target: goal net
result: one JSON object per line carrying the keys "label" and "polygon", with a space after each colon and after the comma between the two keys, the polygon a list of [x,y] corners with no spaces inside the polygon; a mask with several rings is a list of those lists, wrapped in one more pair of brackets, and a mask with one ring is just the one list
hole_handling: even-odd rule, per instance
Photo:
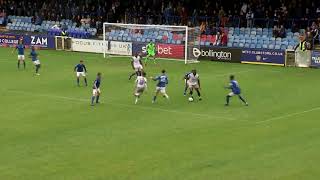
{"label": "goal net", "polygon": [[150,42],[154,42],[156,46],[156,59],[171,59],[175,60],[184,61],[186,64],[189,63],[197,62],[197,58],[192,55],[192,49],[195,45],[195,39],[197,39],[194,29],[190,29],[186,26],[177,26],[155,25],[132,24],[112,23],[103,23],[103,40],[106,45],[103,52],[105,58],[111,55],[121,55],[130,56],[140,52],[143,57],[147,55],[146,49],[146,45]]}

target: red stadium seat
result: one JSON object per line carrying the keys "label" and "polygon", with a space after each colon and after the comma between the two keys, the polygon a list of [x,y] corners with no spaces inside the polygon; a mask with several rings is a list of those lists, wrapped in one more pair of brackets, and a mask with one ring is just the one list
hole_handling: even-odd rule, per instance
{"label": "red stadium seat", "polygon": [[178,40],[179,38],[178,34],[173,34],[173,38],[174,40]]}
{"label": "red stadium seat", "polygon": [[165,41],[169,40],[168,39],[168,36],[165,35],[164,34],[162,39]]}

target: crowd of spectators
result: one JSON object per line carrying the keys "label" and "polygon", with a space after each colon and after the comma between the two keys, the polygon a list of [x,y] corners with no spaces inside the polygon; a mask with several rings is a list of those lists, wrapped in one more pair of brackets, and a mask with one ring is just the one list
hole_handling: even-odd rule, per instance
{"label": "crowd of spectators", "polygon": [[[219,0],[215,1],[205,0],[196,1],[188,0],[178,0],[174,1],[164,0],[134,0],[130,1],[118,0],[0,0],[0,16],[16,15],[21,16],[32,16],[34,24],[40,24],[44,20],[60,21],[62,19],[72,19],[79,26],[85,23],[93,27],[101,30],[102,22],[119,22],[149,24],[166,24],[177,25],[200,26],[205,31],[209,31],[213,34],[217,34],[216,27],[232,26],[251,27],[274,27],[274,37],[285,37],[284,28],[291,28],[293,31],[310,26],[313,21],[317,24],[320,22],[320,1],[300,0],[270,0],[266,1],[262,0],[231,0],[225,1]],[[312,29],[319,26],[313,24]]]}

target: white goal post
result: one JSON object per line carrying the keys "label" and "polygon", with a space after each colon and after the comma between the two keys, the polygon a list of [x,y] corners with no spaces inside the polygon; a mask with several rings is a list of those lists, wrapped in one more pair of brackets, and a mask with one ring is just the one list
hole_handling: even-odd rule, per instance
{"label": "white goal post", "polygon": [[[157,58],[173,59],[183,61],[187,64],[188,63],[198,62],[196,58],[192,54],[192,50],[195,45],[199,45],[193,41],[198,41],[200,35],[195,35],[195,28],[188,28],[188,26],[180,26],[158,25],[135,24],[113,23],[103,23],[103,43],[105,44],[103,52],[105,58],[111,55],[126,55],[124,56],[132,55],[136,52],[142,52],[142,54],[146,56],[145,47],[149,42],[155,42],[157,50],[156,57]],[[129,49],[126,53],[124,51],[126,47],[131,45],[131,53],[130,55]],[[190,37],[190,32],[192,33]]]}

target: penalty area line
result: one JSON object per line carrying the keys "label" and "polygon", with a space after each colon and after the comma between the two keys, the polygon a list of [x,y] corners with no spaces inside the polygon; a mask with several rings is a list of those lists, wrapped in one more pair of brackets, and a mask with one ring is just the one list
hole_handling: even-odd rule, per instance
{"label": "penalty area line", "polygon": [[294,113],[287,114],[275,117],[260,121],[256,122],[256,124],[260,124],[273,121],[285,118],[290,117],[296,116],[304,114],[315,111],[320,110],[320,107],[317,107],[307,110]]}
{"label": "penalty area line", "polygon": [[[195,116],[204,118],[217,119],[222,119],[230,121],[235,121],[236,119],[229,117],[220,116],[205,114],[198,113],[188,112],[173,110],[166,109],[154,107],[150,107],[138,105],[134,105],[119,103],[114,102],[113,100],[108,100],[110,101],[105,101],[104,103],[111,105],[126,107],[139,109],[150,110],[166,112],[171,113],[181,114]],[[71,97],[61,96],[46,94],[37,94],[29,93],[21,91],[11,90],[7,90],[7,92],[11,92],[19,94],[24,94],[33,96],[53,98],[67,100],[71,101],[86,102],[89,104],[90,103],[90,99],[76,98]]]}

